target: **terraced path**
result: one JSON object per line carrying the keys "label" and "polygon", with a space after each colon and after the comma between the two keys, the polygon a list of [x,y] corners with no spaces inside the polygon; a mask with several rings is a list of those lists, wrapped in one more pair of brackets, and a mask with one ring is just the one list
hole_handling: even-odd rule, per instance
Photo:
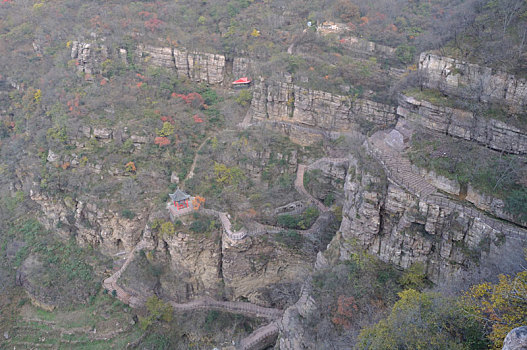
{"label": "terraced path", "polygon": [[185,184],[187,180],[191,179],[194,175],[194,171],[196,166],[200,151],[204,146],[212,137],[213,136],[209,136],[203,141],[197,149],[195,153],[191,167],[185,178],[181,183],[181,188],[183,189]]}
{"label": "terraced path", "polygon": [[[212,310],[242,314],[251,317],[265,318],[273,321],[268,324],[257,329],[241,341],[238,348],[245,350],[257,350],[266,348],[274,343],[279,333],[278,321],[283,314],[283,310],[262,307],[254,304],[242,302],[218,301],[209,297],[203,297],[186,303],[170,302],[175,311]],[[126,291],[117,282],[132,261],[136,252],[140,251],[148,245],[142,239],[126,256],[126,260],[119,270],[103,281],[103,287],[123,302],[133,307],[143,306],[146,301],[137,293]],[[227,236],[234,241],[244,239],[247,235],[246,231],[232,232],[231,223],[226,213],[208,209],[202,209],[206,214],[218,216]],[[295,188],[318,207],[321,212],[325,212],[329,210],[325,205],[311,195],[305,188],[303,182],[304,174],[307,167],[299,163],[295,183]],[[205,145],[209,138],[206,138],[197,150],[189,173],[182,183],[191,178],[197,161],[199,150]],[[316,161],[312,166],[322,161],[335,162],[348,161],[344,158],[323,158]],[[305,231],[308,233],[319,228],[315,223],[311,229]],[[268,227],[263,230],[277,229]]]}
{"label": "terraced path", "polygon": [[308,166],[302,164],[298,164],[297,172],[294,184],[296,190],[305,197],[312,203],[316,205],[321,212],[325,212],[329,210],[325,205],[313,196],[305,189],[304,184],[304,176],[306,169],[310,169],[316,167],[320,163],[326,162],[335,163],[340,163],[349,161],[347,158],[329,158],[325,157],[319,159],[313,163]]}

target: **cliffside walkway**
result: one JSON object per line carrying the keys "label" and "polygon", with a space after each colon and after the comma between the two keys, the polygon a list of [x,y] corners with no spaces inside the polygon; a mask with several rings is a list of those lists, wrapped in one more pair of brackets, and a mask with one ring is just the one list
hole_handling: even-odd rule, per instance
{"label": "cliffside walkway", "polygon": [[311,202],[316,205],[321,212],[324,212],[329,210],[326,206],[317,199],[315,198],[305,189],[304,184],[304,176],[306,168],[306,165],[300,164],[298,166],[296,178],[294,184],[296,190],[305,197]]}
{"label": "cliffside walkway", "polygon": [[386,144],[383,132],[379,132],[371,136],[367,142],[368,148],[372,154],[382,165],[390,179],[395,183],[405,189],[409,192],[416,195],[427,203],[447,207],[466,214],[467,215],[478,219],[495,230],[503,233],[507,238],[524,241],[527,239],[527,230],[518,227],[500,220],[492,218],[483,211],[469,207],[451,199],[439,193],[438,189],[414,171],[412,165],[408,159],[402,156],[400,152]]}
{"label": "cliffside walkway", "polygon": [[306,169],[308,170],[316,168],[319,164],[324,162],[335,163],[342,163],[350,161],[348,158],[331,158],[325,157],[317,160],[308,166],[302,164],[298,164],[297,172],[294,184],[296,190],[305,197],[312,203],[316,205],[321,212],[325,212],[329,210],[325,205],[313,196],[305,189],[304,184],[304,176]]}
{"label": "cliffside walkway", "polygon": [[[247,350],[261,350],[271,345],[275,342],[279,332],[278,323],[275,321],[280,319],[283,313],[281,309],[268,308],[245,302],[218,301],[209,297],[204,297],[185,303],[177,303],[171,300],[170,303],[174,310],[180,312],[198,310],[214,310],[233,313],[242,314],[249,317],[265,318],[273,322],[257,329],[239,343],[238,349]],[[120,301],[133,307],[142,307],[146,301],[136,293],[124,290],[117,282],[134,258],[135,253],[145,248],[147,245],[145,241],[141,240],[126,256],[126,260],[119,270],[103,281],[103,287],[111,293],[115,290],[115,295]],[[219,213],[225,215],[224,213]]]}

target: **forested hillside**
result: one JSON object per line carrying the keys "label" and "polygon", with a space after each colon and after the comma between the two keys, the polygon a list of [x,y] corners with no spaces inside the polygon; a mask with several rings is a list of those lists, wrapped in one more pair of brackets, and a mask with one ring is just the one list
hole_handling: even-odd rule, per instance
{"label": "forested hillside", "polygon": [[525,253],[527,249],[527,0],[169,0],[150,1],[4,0],[0,2],[0,336],[0,348],[126,349],[521,349],[525,337],[522,326],[527,326]]}

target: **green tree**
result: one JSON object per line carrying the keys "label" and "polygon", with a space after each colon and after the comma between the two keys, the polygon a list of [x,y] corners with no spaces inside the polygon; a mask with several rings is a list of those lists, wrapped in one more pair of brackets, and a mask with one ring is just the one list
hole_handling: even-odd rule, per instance
{"label": "green tree", "polygon": [[474,286],[466,293],[463,299],[465,310],[476,317],[484,325],[489,338],[493,344],[493,349],[501,349],[503,345],[503,341],[509,331],[517,327],[527,325],[527,271],[521,271],[516,276],[500,275],[498,283],[494,284],[487,282]]}
{"label": "green tree", "polygon": [[169,322],[172,320],[173,314],[173,309],[171,305],[164,302],[156,296],[152,296],[146,301],[147,316],[139,318],[140,327],[144,330],[146,330],[155,323],[160,321]]}
{"label": "green tree", "polygon": [[361,332],[355,349],[388,350],[425,350],[435,349],[439,350],[486,349],[487,345],[484,336],[478,323],[459,308],[457,303],[444,297],[437,293],[421,293],[413,289],[409,289],[399,293],[400,300],[396,302],[387,318],[382,320],[374,326],[365,329]]}
{"label": "green tree", "polygon": [[426,286],[426,272],[425,267],[423,263],[418,262],[411,265],[412,266],[406,270],[400,278],[399,281],[404,288],[412,289],[421,290]]}
{"label": "green tree", "polygon": [[159,131],[159,129],[156,129],[156,134],[160,137],[167,137],[173,134],[175,129],[175,126],[168,122],[164,122],[162,127]]}
{"label": "green tree", "polygon": [[175,232],[175,228],[172,222],[168,221],[160,225],[160,236],[164,238],[171,237]]}
{"label": "green tree", "polygon": [[249,90],[242,90],[235,99],[236,102],[242,106],[246,106],[249,105],[252,99],[252,92]]}

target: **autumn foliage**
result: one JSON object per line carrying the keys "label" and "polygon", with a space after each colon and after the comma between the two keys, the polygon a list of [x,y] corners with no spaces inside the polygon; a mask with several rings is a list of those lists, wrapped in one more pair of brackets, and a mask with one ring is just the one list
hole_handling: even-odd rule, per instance
{"label": "autumn foliage", "polygon": [[166,137],[156,137],[154,140],[154,142],[155,144],[160,146],[161,147],[166,146],[170,144],[170,140]]}
{"label": "autumn foliage", "polygon": [[192,205],[195,211],[199,209],[201,205],[205,203],[205,198],[200,196],[195,196],[192,201]]}
{"label": "autumn foliage", "polygon": [[182,99],[185,103],[191,105],[192,107],[199,108],[204,107],[204,99],[200,94],[196,92],[192,92],[186,95],[184,94],[179,94],[174,92],[173,94],[172,92],[172,97],[178,98]]}
{"label": "autumn foliage", "polygon": [[503,341],[510,330],[527,324],[527,271],[521,271],[516,276],[500,275],[498,283],[495,284],[487,282],[482,283],[471,288],[464,298],[464,303],[468,313],[472,314],[483,323],[487,330],[489,339],[492,341],[494,349],[501,349],[503,345]]}
{"label": "autumn foliage", "polygon": [[356,302],[354,296],[347,297],[343,295],[339,295],[337,303],[337,308],[332,319],[333,324],[340,326],[346,329],[351,328],[351,322],[353,317],[359,310]]}
{"label": "autumn foliage", "polygon": [[130,173],[135,173],[137,169],[135,164],[132,160],[125,165],[125,170]]}

